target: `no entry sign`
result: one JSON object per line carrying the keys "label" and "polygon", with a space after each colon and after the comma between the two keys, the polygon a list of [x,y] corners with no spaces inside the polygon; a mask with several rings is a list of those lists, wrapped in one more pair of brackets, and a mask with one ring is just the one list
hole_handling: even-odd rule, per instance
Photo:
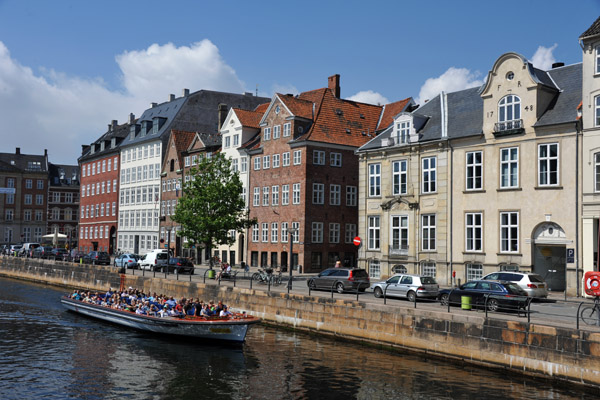
{"label": "no entry sign", "polygon": [[360,237],[356,236],[353,240],[353,244],[358,247],[359,246],[360,246],[362,242]]}

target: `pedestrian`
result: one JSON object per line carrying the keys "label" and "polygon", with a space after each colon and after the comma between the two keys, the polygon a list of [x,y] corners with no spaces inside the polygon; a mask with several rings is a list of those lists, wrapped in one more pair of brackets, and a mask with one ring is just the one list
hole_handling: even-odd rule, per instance
{"label": "pedestrian", "polygon": [[335,268],[340,268],[341,266],[341,262],[339,259],[337,262],[336,260]]}

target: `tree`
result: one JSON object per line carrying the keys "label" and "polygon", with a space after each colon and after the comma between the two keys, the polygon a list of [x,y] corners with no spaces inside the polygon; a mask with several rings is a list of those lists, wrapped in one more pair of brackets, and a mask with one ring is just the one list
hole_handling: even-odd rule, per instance
{"label": "tree", "polygon": [[204,244],[208,252],[215,244],[221,245],[225,244],[232,245],[237,239],[229,234],[232,229],[240,233],[257,222],[248,218],[248,214],[242,194],[242,183],[239,177],[239,173],[231,170],[231,163],[221,152],[211,157],[203,157],[198,165],[190,170],[190,180],[184,184],[183,196],[178,202],[172,219],[182,225],[178,235],[186,237],[190,245]]}

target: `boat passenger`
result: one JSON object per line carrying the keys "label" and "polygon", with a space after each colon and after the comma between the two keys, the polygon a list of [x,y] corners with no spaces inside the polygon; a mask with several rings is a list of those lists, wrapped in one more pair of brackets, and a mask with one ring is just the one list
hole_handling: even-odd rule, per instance
{"label": "boat passenger", "polygon": [[211,312],[208,304],[205,304],[201,311],[201,315],[205,317],[209,317],[211,316]]}
{"label": "boat passenger", "polygon": [[222,317],[228,317],[232,315],[233,314],[229,311],[227,306],[223,306],[223,309],[220,311],[219,316]]}

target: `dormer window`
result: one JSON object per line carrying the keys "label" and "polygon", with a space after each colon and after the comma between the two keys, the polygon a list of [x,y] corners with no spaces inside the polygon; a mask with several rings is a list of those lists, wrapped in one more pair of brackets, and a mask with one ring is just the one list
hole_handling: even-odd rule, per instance
{"label": "dormer window", "polygon": [[400,121],[395,123],[394,138],[395,144],[403,144],[408,143],[409,136],[410,132],[410,121]]}
{"label": "dormer window", "polygon": [[498,122],[495,126],[495,133],[516,133],[523,130],[523,124],[521,118],[521,102],[519,97],[515,95],[507,95],[501,99],[498,105]]}

